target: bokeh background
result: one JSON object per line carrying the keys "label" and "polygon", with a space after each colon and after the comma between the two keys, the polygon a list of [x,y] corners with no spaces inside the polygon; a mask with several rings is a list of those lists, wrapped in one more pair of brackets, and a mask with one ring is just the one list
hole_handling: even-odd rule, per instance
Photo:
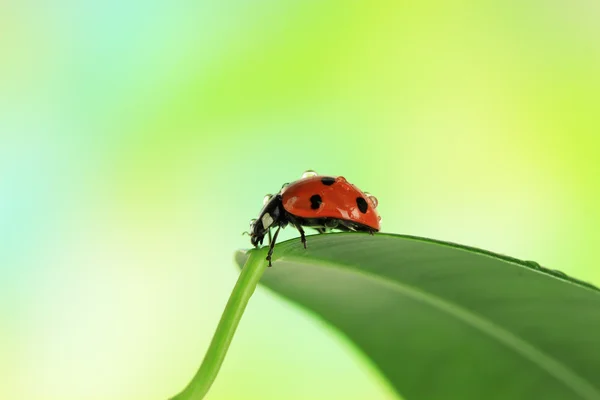
{"label": "bokeh background", "polygon": [[[6,0],[0,4],[0,398],[7,400],[163,400],[183,389],[198,367],[238,274],[231,257],[235,249],[249,247],[248,237],[240,235],[262,206],[262,198],[309,169],[346,178],[379,198],[384,231],[419,235],[471,245],[537,262],[599,285],[600,29],[600,3],[591,0],[482,2],[318,1],[197,1],[131,0],[34,2]],[[260,287],[252,299],[209,400],[397,399],[372,366],[342,337],[314,318]]]}

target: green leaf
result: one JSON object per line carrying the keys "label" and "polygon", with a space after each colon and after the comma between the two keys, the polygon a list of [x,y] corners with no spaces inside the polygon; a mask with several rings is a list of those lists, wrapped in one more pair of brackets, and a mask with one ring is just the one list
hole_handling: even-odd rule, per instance
{"label": "green leaf", "polygon": [[[378,368],[400,395],[408,400],[489,399],[531,400],[600,399],[600,292],[594,287],[538,265],[476,249],[419,238],[385,234],[367,235],[353,233],[310,235],[306,251],[297,239],[278,244],[275,249],[273,267],[266,270],[260,283],[322,318],[350,339]],[[243,265],[249,255],[256,257],[257,250],[236,253],[237,264]],[[264,248],[257,252],[264,258]]]}

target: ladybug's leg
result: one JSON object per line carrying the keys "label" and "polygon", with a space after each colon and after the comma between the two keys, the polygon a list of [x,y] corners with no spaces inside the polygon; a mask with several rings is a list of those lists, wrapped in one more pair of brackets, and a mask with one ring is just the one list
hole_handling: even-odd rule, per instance
{"label": "ladybug's leg", "polygon": [[269,228],[268,232],[269,244],[271,244],[272,240],[271,228],[270,230]]}
{"label": "ladybug's leg", "polygon": [[270,267],[272,266],[271,259],[274,249],[274,245],[275,245],[278,234],[281,228],[279,225],[274,235],[272,240],[270,241],[269,250],[266,259],[268,262],[268,267]]}
{"label": "ladybug's leg", "polygon": [[305,249],[307,248],[306,244],[306,240],[305,233],[301,225],[296,225],[296,227],[298,230],[301,236],[301,241]]}

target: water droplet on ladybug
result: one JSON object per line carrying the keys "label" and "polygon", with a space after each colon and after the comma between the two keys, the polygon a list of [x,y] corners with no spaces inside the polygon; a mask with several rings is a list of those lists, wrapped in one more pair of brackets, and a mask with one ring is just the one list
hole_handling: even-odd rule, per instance
{"label": "water droplet on ladybug", "polygon": [[378,199],[376,197],[371,194],[367,192],[365,192],[365,194],[369,199],[372,203],[374,208],[377,208],[378,204]]}
{"label": "water droplet on ladybug", "polygon": [[303,180],[305,178],[307,178],[316,176],[319,174],[316,171],[312,170],[306,170],[302,175]]}
{"label": "water droplet on ladybug", "polygon": [[263,199],[263,205],[266,205],[270,200],[273,196],[272,194],[267,194]]}

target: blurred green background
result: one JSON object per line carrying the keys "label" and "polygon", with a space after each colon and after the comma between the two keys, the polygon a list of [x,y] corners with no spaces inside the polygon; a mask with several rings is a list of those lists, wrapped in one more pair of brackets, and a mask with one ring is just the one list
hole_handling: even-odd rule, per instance
{"label": "blurred green background", "polygon": [[[311,168],[323,174],[340,175],[379,198],[384,231],[417,235],[458,242],[534,261],[600,285],[599,247],[600,65],[600,6],[595,1],[443,2],[272,1],[194,2],[164,0],[23,2],[9,0],[0,4],[0,396],[7,400],[130,400],[165,399],[183,389],[200,363],[238,273],[231,259],[235,249],[249,247],[248,237],[240,235],[262,206],[262,198]],[[208,397],[212,400],[393,399],[397,398],[365,358],[322,323],[260,287],[250,303],[221,372]]]}

